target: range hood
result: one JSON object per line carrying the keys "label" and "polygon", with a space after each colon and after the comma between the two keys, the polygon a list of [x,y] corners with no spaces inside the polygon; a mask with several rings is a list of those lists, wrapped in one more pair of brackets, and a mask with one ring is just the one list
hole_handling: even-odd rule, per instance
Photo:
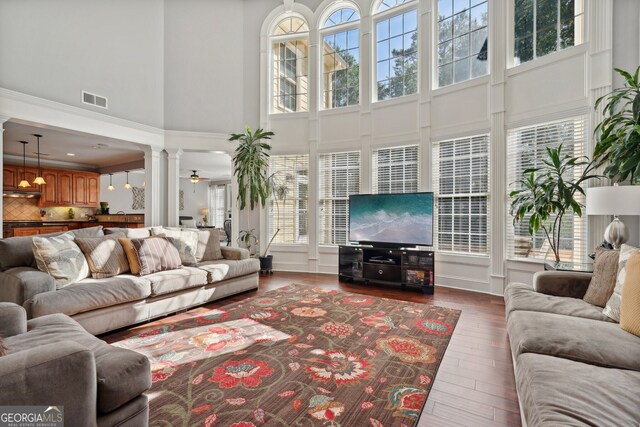
{"label": "range hood", "polygon": [[6,198],[26,198],[30,199],[35,198],[40,198],[42,193],[38,192],[24,192],[12,190],[7,190],[9,191],[3,191],[3,197]]}

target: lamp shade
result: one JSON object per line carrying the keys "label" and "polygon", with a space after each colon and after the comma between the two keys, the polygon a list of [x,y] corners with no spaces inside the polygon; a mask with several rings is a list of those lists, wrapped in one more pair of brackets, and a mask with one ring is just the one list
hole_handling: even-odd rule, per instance
{"label": "lamp shade", "polygon": [[586,191],[586,215],[640,215],[640,185],[635,185],[621,186],[615,185],[612,186],[588,188]]}
{"label": "lamp shade", "polygon": [[207,208],[201,208],[200,210],[200,214],[205,216],[209,214],[209,209]]}

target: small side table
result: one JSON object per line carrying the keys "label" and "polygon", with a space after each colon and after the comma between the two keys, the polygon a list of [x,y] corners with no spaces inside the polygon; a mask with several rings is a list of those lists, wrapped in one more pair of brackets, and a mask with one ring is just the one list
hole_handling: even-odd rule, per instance
{"label": "small side table", "polygon": [[578,263],[559,261],[561,262],[549,261],[544,262],[544,271],[571,271],[578,272],[593,273],[593,263]]}

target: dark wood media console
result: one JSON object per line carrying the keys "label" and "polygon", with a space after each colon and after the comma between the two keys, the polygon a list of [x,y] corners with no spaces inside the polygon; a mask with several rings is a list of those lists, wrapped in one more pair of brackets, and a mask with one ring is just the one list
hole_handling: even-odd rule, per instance
{"label": "dark wood media console", "polygon": [[426,250],[385,248],[356,245],[339,245],[339,279],[343,281],[350,281],[368,283],[377,283],[419,289],[426,294],[434,294],[434,252]]}

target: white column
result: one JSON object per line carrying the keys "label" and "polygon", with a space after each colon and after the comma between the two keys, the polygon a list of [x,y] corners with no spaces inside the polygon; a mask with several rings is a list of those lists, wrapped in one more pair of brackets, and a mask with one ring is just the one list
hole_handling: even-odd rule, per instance
{"label": "white column", "polygon": [[[589,43],[588,69],[589,81],[589,104],[593,106],[598,98],[612,91],[613,55],[613,0],[600,0],[587,2],[586,16],[589,20],[587,27],[589,31],[588,37]],[[603,233],[611,218],[604,216],[589,216],[588,221],[588,253],[592,252],[603,240]],[[590,118],[590,125],[586,135],[592,135],[594,128],[603,118],[603,104],[596,110],[592,111]],[[590,157],[594,147],[595,138],[588,138],[587,151]],[[609,185],[608,179],[603,179],[590,184],[596,186]],[[604,167],[597,171],[602,174]]]}
{"label": "white column", "polygon": [[145,226],[155,226],[160,225],[160,189],[161,185],[160,178],[160,156],[161,148],[149,146],[145,148]]}
{"label": "white column", "polygon": [[505,283],[505,270],[506,250],[505,246],[507,193],[506,182],[506,140],[505,117],[505,81],[506,59],[504,52],[506,44],[506,28],[504,24],[506,20],[506,7],[505,2],[490,2],[489,9],[490,18],[489,53],[491,75],[490,102],[491,124],[490,147],[490,187],[491,191],[489,213],[490,253],[489,291],[494,294],[502,294]]}
{"label": "white column", "polygon": [[180,180],[179,172],[180,168],[180,158],[183,152],[183,150],[179,148],[166,148],[168,155],[167,180],[167,225],[172,227],[179,226],[179,202]]}
{"label": "white column", "polygon": [[[4,123],[8,121],[9,117],[4,116],[0,116],[0,156],[2,156],[2,165],[4,165],[3,156],[3,143]],[[3,218],[4,220],[3,213],[3,198],[0,198],[0,239],[3,235]],[[3,188],[3,178],[4,177],[0,176],[0,188]]]}

